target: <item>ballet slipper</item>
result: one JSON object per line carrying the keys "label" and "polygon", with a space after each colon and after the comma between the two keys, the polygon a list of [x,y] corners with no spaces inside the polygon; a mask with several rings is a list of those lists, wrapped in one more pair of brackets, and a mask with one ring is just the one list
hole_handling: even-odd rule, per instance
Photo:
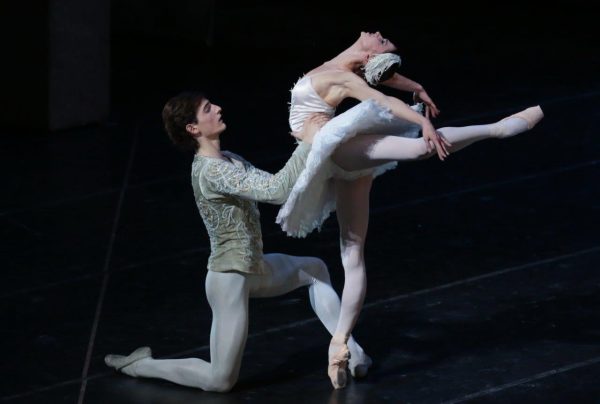
{"label": "ballet slipper", "polygon": [[152,352],[150,347],[140,347],[127,356],[121,355],[110,354],[105,356],[105,361],[106,365],[113,368],[118,371],[142,359],[147,358],[152,356]]}
{"label": "ballet slipper", "polygon": [[329,360],[328,369],[328,375],[334,388],[336,389],[340,389],[345,387],[347,382],[347,377],[346,370],[350,356],[350,352],[346,343],[343,343],[339,351],[334,354]]}
{"label": "ballet slipper", "polygon": [[505,138],[517,135],[532,128],[545,116],[539,104],[538,106],[531,107],[505,118],[492,125],[491,136],[498,138]]}
{"label": "ballet slipper", "polygon": [[355,359],[355,355],[351,355],[348,367],[352,376],[357,379],[366,377],[369,369],[372,365],[372,359],[367,355],[363,353],[360,358]]}
{"label": "ballet slipper", "polygon": [[533,128],[544,116],[544,114],[540,106],[539,105],[532,107],[528,108],[520,112],[503,119],[500,122],[513,118],[518,118],[522,119],[526,121],[528,130]]}

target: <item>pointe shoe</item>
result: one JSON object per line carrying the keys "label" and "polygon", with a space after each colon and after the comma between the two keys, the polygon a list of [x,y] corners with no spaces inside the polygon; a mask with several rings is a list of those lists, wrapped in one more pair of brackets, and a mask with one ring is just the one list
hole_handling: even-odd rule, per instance
{"label": "pointe shoe", "polygon": [[367,355],[365,353],[359,363],[358,361],[353,361],[354,357],[352,354],[351,356],[348,367],[352,376],[357,379],[366,377],[368,373],[370,367],[372,366],[373,362],[371,358]]}
{"label": "pointe shoe", "polygon": [[350,353],[347,345],[344,343],[338,352],[329,360],[328,371],[328,375],[334,388],[336,389],[340,389],[345,387],[347,382],[347,377],[346,370],[350,356]]}
{"label": "pointe shoe", "polygon": [[531,107],[502,119],[492,126],[491,133],[492,136],[498,138],[505,138],[517,135],[534,127],[544,116],[544,114],[540,106]]}
{"label": "pointe shoe", "polygon": [[111,367],[118,371],[127,366],[132,364],[137,361],[152,356],[152,352],[150,347],[140,347],[127,356],[121,355],[110,354],[105,356],[104,360],[107,366]]}
{"label": "pointe shoe", "polygon": [[539,105],[532,107],[528,108],[518,113],[512,115],[502,120],[501,122],[507,119],[514,118],[519,118],[525,120],[527,123],[527,129],[531,129],[544,117],[544,113]]}

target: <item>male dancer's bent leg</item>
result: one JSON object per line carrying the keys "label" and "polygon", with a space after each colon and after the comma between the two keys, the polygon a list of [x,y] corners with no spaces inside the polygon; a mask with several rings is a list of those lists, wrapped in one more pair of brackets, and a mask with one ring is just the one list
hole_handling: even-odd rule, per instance
{"label": "male dancer's bent leg", "polygon": [[208,391],[225,392],[230,390],[237,381],[248,331],[248,279],[256,275],[246,275],[236,272],[218,272],[208,271],[205,284],[206,288],[206,293],[213,315],[210,339],[210,362],[195,358],[158,360],[151,358],[142,359],[122,369],[121,372],[137,377],[144,377],[165,379],[178,384],[202,389]]}
{"label": "male dancer's bent leg", "polygon": [[[269,297],[282,295],[303,286],[308,286],[310,301],[315,312],[330,333],[334,332],[340,312],[339,298],[331,286],[328,270],[323,261],[314,257],[297,257],[281,254],[266,254],[265,263],[270,275],[251,275],[234,272],[217,272],[209,271],[206,278],[206,292],[213,316],[210,340],[211,362],[195,358],[161,360],[150,358],[141,359],[120,370],[129,376],[165,379],[178,384],[210,391],[225,392],[230,390],[237,381],[247,337],[248,323],[248,297]],[[348,343],[351,354],[350,368],[354,376],[364,376],[372,362],[352,337]]]}

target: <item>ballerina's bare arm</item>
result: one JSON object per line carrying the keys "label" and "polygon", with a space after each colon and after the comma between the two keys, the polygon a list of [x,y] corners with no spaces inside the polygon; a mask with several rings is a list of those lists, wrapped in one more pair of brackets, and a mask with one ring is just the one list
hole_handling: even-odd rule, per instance
{"label": "ballerina's bare arm", "polygon": [[380,83],[386,86],[402,91],[412,92],[414,101],[417,102],[423,102],[430,111],[431,116],[435,118],[440,112],[435,104],[422,85],[398,73],[394,73],[392,77]]}
{"label": "ballerina's bare arm", "polygon": [[357,99],[361,101],[368,99],[373,99],[382,105],[389,108],[394,115],[401,118],[419,125],[422,127],[423,137],[426,141],[428,151],[431,151],[434,146],[440,159],[443,160],[449,154],[445,146],[451,146],[446,140],[437,133],[428,118],[421,115],[413,110],[407,105],[397,98],[388,96],[368,86],[365,81],[355,74],[351,73],[344,73],[339,76],[340,80],[338,85],[344,97],[349,97]]}
{"label": "ballerina's bare arm", "polygon": [[409,78],[398,73],[394,73],[389,79],[379,82],[388,87],[403,91],[412,92],[416,92],[423,89],[422,85],[410,79]]}

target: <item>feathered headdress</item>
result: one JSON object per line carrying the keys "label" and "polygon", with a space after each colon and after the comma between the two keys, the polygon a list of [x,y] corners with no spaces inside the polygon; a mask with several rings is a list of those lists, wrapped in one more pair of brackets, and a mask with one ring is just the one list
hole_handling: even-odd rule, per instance
{"label": "feathered headdress", "polygon": [[400,66],[401,62],[401,58],[397,55],[392,53],[384,53],[382,54],[378,54],[371,57],[363,68],[364,72],[365,78],[369,84],[374,85],[378,84],[383,74],[390,68],[394,65]]}

